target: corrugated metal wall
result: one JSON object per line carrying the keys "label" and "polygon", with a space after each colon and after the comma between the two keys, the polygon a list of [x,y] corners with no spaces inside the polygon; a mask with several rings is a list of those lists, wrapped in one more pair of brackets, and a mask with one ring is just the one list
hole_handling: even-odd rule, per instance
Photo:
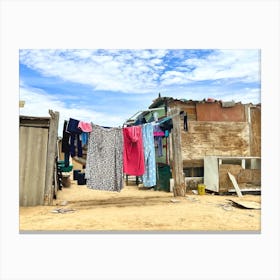
{"label": "corrugated metal wall", "polygon": [[20,171],[19,169],[20,188],[19,192],[20,198],[20,206],[28,206],[43,205],[44,201],[45,182],[46,170],[47,157],[48,139],[48,128],[30,127],[20,126],[19,135],[20,139],[19,143],[19,149]]}

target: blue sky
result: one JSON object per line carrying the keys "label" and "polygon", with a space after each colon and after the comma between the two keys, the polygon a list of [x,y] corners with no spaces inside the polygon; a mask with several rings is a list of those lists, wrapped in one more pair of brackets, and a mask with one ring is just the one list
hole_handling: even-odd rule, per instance
{"label": "blue sky", "polygon": [[20,99],[25,101],[25,107],[20,109],[20,114],[34,116],[48,116],[48,109],[59,111],[60,115],[59,135],[62,134],[62,124],[65,119],[74,118],[85,121],[91,121],[99,125],[108,126],[121,126],[124,121],[140,110],[146,109],[158,95],[179,98],[198,100],[206,98],[214,98],[220,100],[256,104],[261,102],[260,61],[260,51],[256,49],[226,50],[197,49],[193,50],[181,49],[141,49],[137,50],[127,49],[118,50],[110,49],[20,49],[19,56]]}

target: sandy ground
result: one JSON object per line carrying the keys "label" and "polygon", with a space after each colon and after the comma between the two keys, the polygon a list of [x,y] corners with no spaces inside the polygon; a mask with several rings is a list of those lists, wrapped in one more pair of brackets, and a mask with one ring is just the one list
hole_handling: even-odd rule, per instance
{"label": "sandy ground", "polygon": [[[53,201],[53,206],[20,207],[20,231],[128,231],[241,231],[261,231],[261,210],[239,208],[231,204],[227,199],[238,199],[237,194],[224,196],[211,194],[199,195],[188,192],[185,197],[174,197],[172,193],[150,190],[142,190],[132,184],[124,187],[120,193],[93,190],[89,189],[85,186],[81,186],[72,181],[70,188],[64,188],[58,192],[57,199]],[[245,195],[238,200],[246,201],[261,202],[261,195]],[[61,208],[61,213],[54,211]]]}

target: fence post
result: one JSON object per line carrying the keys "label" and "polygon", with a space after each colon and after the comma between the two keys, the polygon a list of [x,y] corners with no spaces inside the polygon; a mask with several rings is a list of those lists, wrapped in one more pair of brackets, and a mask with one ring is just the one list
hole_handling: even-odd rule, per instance
{"label": "fence post", "polygon": [[56,149],[58,130],[59,116],[59,112],[54,112],[51,110],[49,110],[50,118],[49,132],[48,139],[47,157],[46,172],[45,186],[44,199],[44,204],[47,205],[52,205],[53,197],[53,187],[54,173],[55,161],[56,153]]}
{"label": "fence post", "polygon": [[181,137],[180,112],[179,108],[172,108],[170,114],[172,117],[173,123],[173,127],[171,135],[172,139],[172,155],[173,161],[172,168],[172,172],[174,179],[174,187],[173,192],[174,196],[185,196],[186,192],[185,181],[184,183],[183,163],[182,158]]}

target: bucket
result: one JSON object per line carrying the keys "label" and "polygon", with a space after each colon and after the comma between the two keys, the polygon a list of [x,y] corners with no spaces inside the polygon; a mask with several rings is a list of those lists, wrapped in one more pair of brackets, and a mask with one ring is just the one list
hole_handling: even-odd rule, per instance
{"label": "bucket", "polygon": [[85,173],[78,173],[78,178],[77,179],[78,185],[85,185],[86,184]]}
{"label": "bucket", "polygon": [[157,171],[158,178],[157,183],[156,189],[158,190],[162,190],[168,192],[170,192],[170,181],[171,175],[170,166],[165,164],[158,164]]}
{"label": "bucket", "polygon": [[62,176],[62,183],[63,187],[67,187],[65,188],[71,187],[71,184],[70,175],[68,176]]}
{"label": "bucket", "polygon": [[197,189],[198,187],[198,194],[201,195],[205,195],[205,185],[203,184],[198,184]]}
{"label": "bucket", "polygon": [[78,180],[78,173],[82,171],[80,170],[73,170],[73,180]]}

